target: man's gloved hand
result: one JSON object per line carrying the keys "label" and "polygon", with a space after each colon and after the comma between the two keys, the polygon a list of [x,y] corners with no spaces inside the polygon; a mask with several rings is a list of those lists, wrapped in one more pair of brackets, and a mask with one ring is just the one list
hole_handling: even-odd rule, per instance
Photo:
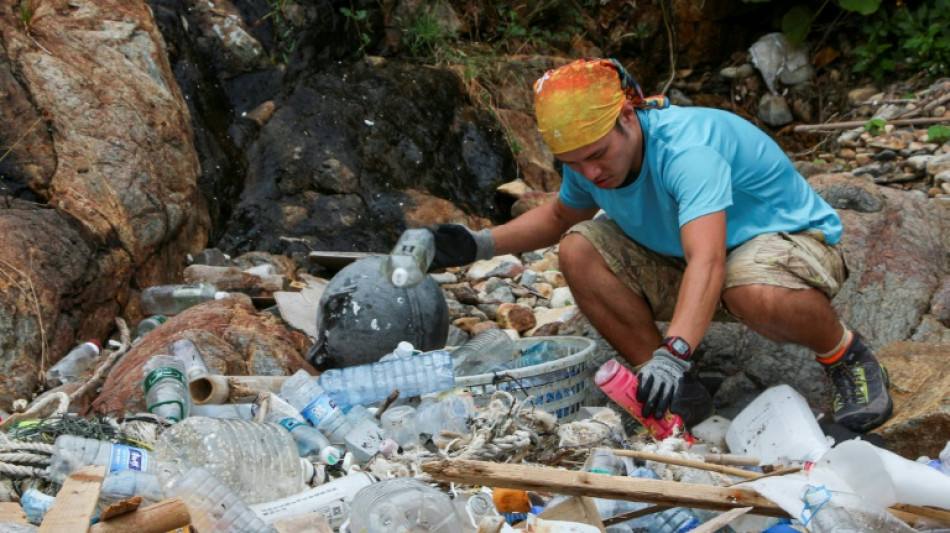
{"label": "man's gloved hand", "polygon": [[662,418],[673,402],[685,372],[690,368],[690,363],[673,355],[666,347],[660,347],[653,354],[653,358],[643,366],[637,376],[639,384],[636,396],[638,401],[643,404],[642,414],[658,419]]}
{"label": "man's gloved hand", "polygon": [[435,257],[430,266],[430,270],[466,265],[479,260],[488,259],[494,256],[494,241],[489,229],[485,229],[475,232],[460,224],[441,224],[426,229],[432,232],[435,238]]}

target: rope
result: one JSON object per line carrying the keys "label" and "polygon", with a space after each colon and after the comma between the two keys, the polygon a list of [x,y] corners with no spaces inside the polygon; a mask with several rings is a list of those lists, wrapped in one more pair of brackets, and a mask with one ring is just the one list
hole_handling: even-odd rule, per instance
{"label": "rope", "polygon": [[118,348],[112,351],[106,359],[96,369],[92,377],[76,390],[69,395],[69,401],[74,402],[83,397],[90,392],[96,390],[103,382],[106,375],[118,359],[126,353],[130,347],[130,332],[125,322],[122,318],[116,317],[115,321],[120,333],[120,343]]}
{"label": "rope", "polygon": [[41,478],[46,480],[50,479],[49,474],[46,470],[34,467],[14,465],[6,463],[0,463],[0,475],[13,478],[34,477]]}
{"label": "rope", "polygon": [[8,442],[0,446],[0,453],[16,452],[23,451],[29,451],[51,455],[56,447],[52,444],[48,444],[44,443],[14,440],[8,440]]}
{"label": "rope", "polygon": [[24,463],[32,465],[48,465],[50,462],[50,455],[45,455],[26,453],[0,453],[0,462],[7,463]]}
{"label": "rope", "polygon": [[[36,418],[50,418],[64,415],[68,410],[70,399],[68,395],[62,391],[56,391],[41,397],[30,405],[25,411],[11,415],[0,424],[0,429],[7,429],[16,422]],[[58,402],[58,404],[52,412],[44,416],[38,416],[38,414],[54,402]]]}

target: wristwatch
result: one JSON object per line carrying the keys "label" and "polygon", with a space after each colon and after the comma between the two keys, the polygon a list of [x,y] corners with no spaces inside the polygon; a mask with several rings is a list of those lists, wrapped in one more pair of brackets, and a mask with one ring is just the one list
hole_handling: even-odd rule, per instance
{"label": "wristwatch", "polygon": [[660,347],[664,347],[677,357],[686,361],[691,353],[691,348],[687,341],[681,337],[677,336],[670,336],[663,339]]}

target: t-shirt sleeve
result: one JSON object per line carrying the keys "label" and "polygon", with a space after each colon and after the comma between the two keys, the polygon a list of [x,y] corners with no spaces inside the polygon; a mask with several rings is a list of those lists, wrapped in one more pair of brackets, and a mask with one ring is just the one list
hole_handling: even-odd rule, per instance
{"label": "t-shirt sleeve", "polygon": [[678,205],[678,222],[680,227],[693,220],[702,216],[723,210],[732,205],[732,168],[718,152],[708,147],[697,147],[686,150],[672,158],[665,171],[663,181],[668,193],[672,195]]}
{"label": "t-shirt sleeve", "polygon": [[563,170],[561,187],[559,193],[560,200],[567,206],[574,209],[590,209],[598,206],[593,197],[584,187],[583,178],[574,171],[565,165]]}

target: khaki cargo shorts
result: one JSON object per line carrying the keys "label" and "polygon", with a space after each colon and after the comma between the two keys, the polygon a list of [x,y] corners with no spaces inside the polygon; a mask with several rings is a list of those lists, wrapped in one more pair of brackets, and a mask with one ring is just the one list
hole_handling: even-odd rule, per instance
{"label": "khaki cargo shorts", "polygon": [[[825,243],[824,233],[810,230],[793,234],[783,232],[759,235],[729,252],[726,262],[726,275],[723,290],[732,287],[755,284],[773,285],[793,289],[818,288],[831,299],[837,292],[849,273],[839,248]],[[646,299],[652,308],[657,321],[668,321],[672,316],[686,264],[682,258],[661,255],[642,246],[627,236],[614,221],[605,217],[578,223],[565,233],[579,233],[589,240],[606,261],[610,269],[629,288]],[[716,321],[737,321],[721,304],[714,317]]]}

